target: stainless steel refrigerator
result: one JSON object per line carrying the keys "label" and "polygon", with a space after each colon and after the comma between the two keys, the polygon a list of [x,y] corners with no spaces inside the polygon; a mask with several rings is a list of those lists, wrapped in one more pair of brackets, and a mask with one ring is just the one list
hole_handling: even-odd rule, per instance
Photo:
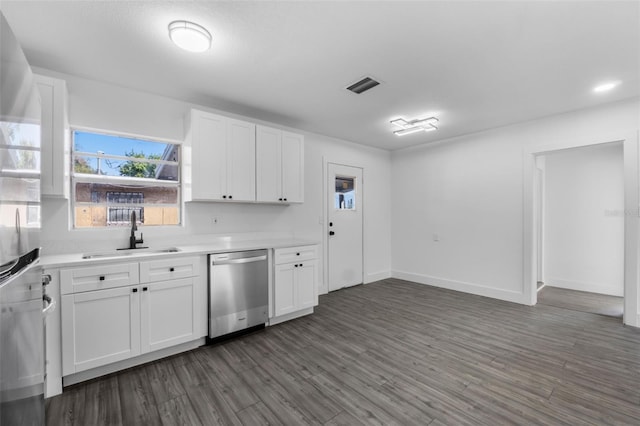
{"label": "stainless steel refrigerator", "polygon": [[0,425],[44,425],[45,420],[44,411],[44,312],[50,301],[44,292],[39,261],[40,207],[40,101],[31,70],[21,49],[4,16],[0,11],[0,271]]}

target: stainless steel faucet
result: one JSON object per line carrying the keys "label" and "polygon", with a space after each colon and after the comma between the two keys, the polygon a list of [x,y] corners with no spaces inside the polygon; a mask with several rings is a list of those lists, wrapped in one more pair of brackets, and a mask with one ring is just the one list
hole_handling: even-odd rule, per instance
{"label": "stainless steel faucet", "polygon": [[130,238],[129,249],[134,249],[139,248],[135,246],[138,244],[142,244],[144,242],[143,239],[143,235],[141,232],[140,239],[137,239],[135,233],[137,230],[137,223],[136,212],[132,210],[131,215],[131,233]]}

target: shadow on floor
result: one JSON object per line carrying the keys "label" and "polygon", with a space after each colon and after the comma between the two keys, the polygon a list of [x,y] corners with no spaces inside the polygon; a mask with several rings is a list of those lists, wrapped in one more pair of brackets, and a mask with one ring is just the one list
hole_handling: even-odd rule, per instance
{"label": "shadow on floor", "polygon": [[593,313],[618,318],[622,318],[623,314],[624,298],[587,292],[545,286],[538,291],[538,304],[557,307],[572,310],[589,313]]}

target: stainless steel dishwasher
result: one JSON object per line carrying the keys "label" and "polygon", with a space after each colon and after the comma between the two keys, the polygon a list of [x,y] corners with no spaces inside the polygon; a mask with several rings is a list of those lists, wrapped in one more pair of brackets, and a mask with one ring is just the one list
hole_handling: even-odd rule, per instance
{"label": "stainless steel dishwasher", "polygon": [[244,329],[266,323],[268,318],[268,273],[267,250],[251,250],[253,251],[233,252],[209,255],[209,339]]}

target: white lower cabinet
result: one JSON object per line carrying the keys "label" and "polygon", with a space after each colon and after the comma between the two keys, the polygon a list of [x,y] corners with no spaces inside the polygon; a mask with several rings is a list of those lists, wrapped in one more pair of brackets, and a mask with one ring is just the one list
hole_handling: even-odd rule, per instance
{"label": "white lower cabinet", "polygon": [[318,297],[316,289],[316,281],[318,260],[314,260],[312,261],[306,261],[299,266],[296,272],[297,277],[297,305],[299,309],[311,308],[318,304]]}
{"label": "white lower cabinet", "polygon": [[318,305],[317,286],[317,277],[318,269],[317,250],[316,246],[305,246],[280,249],[275,249],[274,258],[273,314],[274,319],[270,323],[280,322],[279,317],[284,320],[294,318],[298,312],[302,315],[312,312],[314,306]]}
{"label": "white lower cabinet", "polygon": [[178,280],[162,282],[142,286],[141,311],[141,347],[142,353],[150,352],[190,341],[197,338],[196,294],[193,277]]}
{"label": "white lower cabinet", "polygon": [[123,360],[140,354],[141,347],[140,340],[140,297],[139,286],[134,286],[66,295],[62,296],[61,310],[62,322],[63,376]]}
{"label": "white lower cabinet", "polygon": [[276,317],[293,312],[297,309],[296,280],[296,274],[294,268],[294,264],[275,265],[274,314]]}
{"label": "white lower cabinet", "polygon": [[[140,263],[140,271],[157,270],[158,276],[165,280],[100,290],[63,294],[61,298],[62,352],[62,375],[65,376],[127,359],[147,353],[192,341],[203,336],[199,326],[198,287],[201,280],[197,274],[199,258],[177,258],[165,260],[145,262]],[[112,266],[97,266],[96,271],[97,276],[109,270]],[[144,281],[154,274],[141,273],[140,281]],[[166,274],[161,273],[166,268]]]}

